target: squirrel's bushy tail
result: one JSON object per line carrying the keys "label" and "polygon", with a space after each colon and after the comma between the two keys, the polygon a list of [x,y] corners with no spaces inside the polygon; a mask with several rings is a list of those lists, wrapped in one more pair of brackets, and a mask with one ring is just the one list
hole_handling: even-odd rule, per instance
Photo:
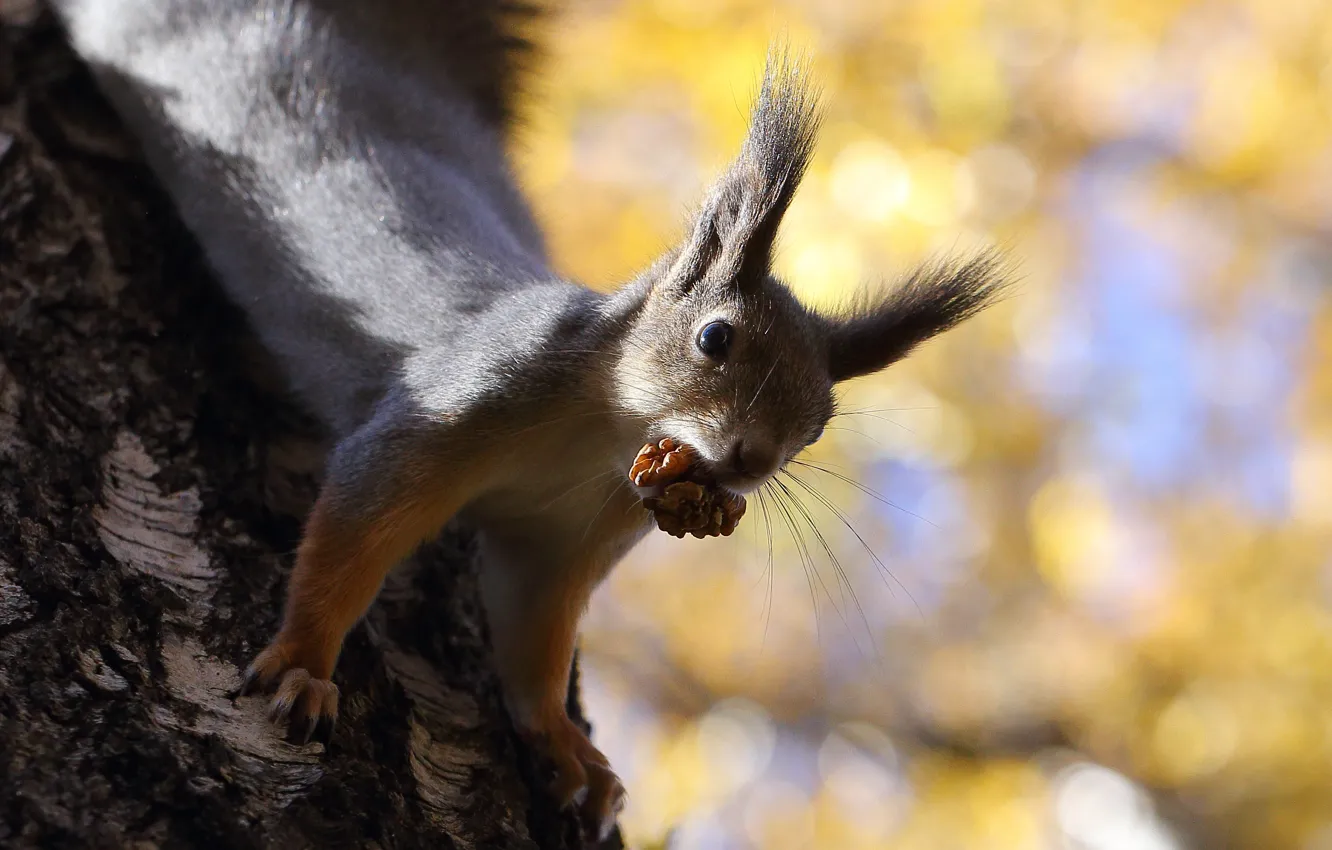
{"label": "squirrel's bushy tail", "polygon": [[487,119],[502,125],[512,121],[517,96],[522,90],[522,78],[534,56],[535,48],[528,35],[531,24],[545,9],[541,0],[417,0],[447,7],[447,16],[451,21],[449,28],[452,43],[448,47],[459,52],[450,62],[455,78],[468,88]]}
{"label": "squirrel's bushy tail", "polygon": [[312,7],[330,13],[341,25],[370,33],[369,41],[393,45],[397,53],[394,59],[417,65],[420,72],[438,73],[440,69],[474,103],[485,121],[502,126],[511,122],[524,74],[536,51],[528,35],[534,21],[544,12],[546,0],[307,0]]}

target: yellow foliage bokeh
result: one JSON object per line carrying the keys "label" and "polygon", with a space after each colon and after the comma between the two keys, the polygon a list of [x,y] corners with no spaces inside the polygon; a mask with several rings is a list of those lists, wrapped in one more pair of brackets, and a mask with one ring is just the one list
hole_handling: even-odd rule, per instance
{"label": "yellow foliage bokeh", "polygon": [[1018,260],[1021,284],[1006,302],[878,376],[847,386],[837,417],[796,487],[836,559],[828,557],[808,524],[793,536],[777,517],[771,538],[753,510],[735,539],[712,543],[651,538],[600,590],[584,632],[584,662],[596,734],[630,787],[623,823],[632,846],[807,848],[1332,848],[1332,192],[1332,4],[1313,0],[603,0],[554,5],[533,30],[541,51],[512,147],[561,272],[605,290],[630,278],[679,237],[691,210],[743,139],[747,109],[771,43],[804,53],[823,90],[826,115],[817,156],[784,224],[775,269],[813,307],[833,308],[858,288],[884,286],[928,256],[1000,244]]}

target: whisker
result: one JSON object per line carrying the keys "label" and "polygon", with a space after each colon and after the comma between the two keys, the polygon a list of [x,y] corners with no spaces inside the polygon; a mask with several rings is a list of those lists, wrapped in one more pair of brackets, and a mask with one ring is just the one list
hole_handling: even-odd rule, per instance
{"label": "whisker", "polygon": [[501,434],[512,437],[519,436],[526,433],[569,421],[591,417],[606,417],[606,410],[596,410],[556,417],[526,426],[520,429],[510,431],[495,429],[480,433]]}
{"label": "whisker", "polygon": [[878,445],[883,445],[880,441],[862,431],[855,429],[837,426],[825,426],[825,431],[842,431],[856,434],[865,438]]}
{"label": "whisker", "polygon": [[929,406],[893,407],[861,408],[843,411],[839,410],[835,415],[855,415],[875,413],[912,411],[937,410],[937,406],[930,405]]}
{"label": "whisker", "polygon": [[[843,606],[848,592],[857,609],[868,636],[875,648],[875,657],[879,657],[877,646],[874,642],[873,632],[864,609],[850,581],[838,558],[802,500],[781,482],[774,480],[777,484],[790,499],[797,510],[813,533],[835,571],[840,593],[843,597]],[[858,652],[863,653],[852,629],[843,617],[843,623]]]}
{"label": "whisker", "polygon": [[757,389],[748,406],[745,408],[744,415],[747,415],[753,407],[769,379],[771,378],[780,362],[780,355],[774,358],[774,362]]}
{"label": "whisker", "polygon": [[544,511],[550,508],[557,502],[568,496],[573,492],[598,480],[607,476],[621,474],[617,471],[612,469],[604,471],[570,487],[540,507],[537,511]]}
{"label": "whisker", "polygon": [[861,492],[889,507],[893,508],[922,521],[937,529],[939,525],[924,517],[889,500],[881,494],[853,479],[819,464],[792,458],[789,463],[809,468],[834,477],[854,487]]}
{"label": "whisker", "polygon": [[[585,541],[596,521],[609,503],[620,491],[620,486],[612,488],[612,489],[597,511],[589,522],[580,539],[580,543]],[[631,508],[635,505],[631,500]]]}
{"label": "whisker", "polygon": [[849,517],[825,495],[808,483],[791,472],[782,471],[789,477],[813,496],[832,512],[855,537],[876,565],[878,573],[886,588],[893,592],[892,586],[888,584],[888,579],[892,580],[911,600],[919,615],[923,618],[924,612],[919,603],[909,589],[884,563],[850,521]]}
{"label": "whisker", "polygon": [[[859,652],[859,646],[841,608],[837,604],[818,569],[803,533],[799,533],[799,542],[803,555],[803,559],[809,566],[809,570],[823,591],[838,618],[851,636]],[[798,530],[799,524],[791,510],[798,501],[786,487],[774,478],[770,481],[778,488],[774,493],[780,506],[783,505],[793,531]],[[814,528],[816,535],[818,534],[817,528]]]}
{"label": "whisker", "polygon": [[797,551],[805,575],[815,619],[816,631],[816,640],[822,647],[821,632],[821,622],[816,594],[808,553],[803,540],[796,527],[792,516],[782,500],[779,491],[773,489],[772,494],[775,506],[782,516],[796,546]]}
{"label": "whisker", "polygon": [[850,411],[846,412],[835,412],[829,419],[846,416],[865,416],[879,420],[888,423],[914,435],[916,432],[911,428],[901,423],[887,417],[861,411]]}
{"label": "whisker", "polygon": [[774,584],[775,576],[773,540],[772,526],[764,492],[769,485],[765,485],[756,492],[763,517],[767,544],[767,562],[762,576],[767,578],[763,635],[761,641],[761,649],[766,646],[766,640],[769,629],[774,601]]}

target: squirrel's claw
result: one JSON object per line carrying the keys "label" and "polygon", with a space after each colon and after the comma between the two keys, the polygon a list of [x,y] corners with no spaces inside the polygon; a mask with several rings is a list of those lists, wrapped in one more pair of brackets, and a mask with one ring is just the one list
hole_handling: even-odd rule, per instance
{"label": "squirrel's claw", "polygon": [[247,695],[262,690],[259,683],[260,677],[260,671],[252,664],[244,671],[241,682],[239,686],[233,695],[233,698]]}
{"label": "squirrel's claw", "polygon": [[304,667],[291,666],[290,655],[282,644],[275,642],[258,655],[244,673],[237,695],[241,696],[254,692],[276,691],[269,708],[268,718],[275,724],[287,723],[286,739],[293,744],[305,744],[313,740],[328,742],[336,721],[339,691],[330,680],[314,678]]}
{"label": "squirrel's claw", "polygon": [[336,720],[335,716],[321,714],[318,718],[313,730],[312,740],[325,744],[331,739]]}
{"label": "squirrel's claw", "polygon": [[556,779],[552,784],[552,791],[562,802],[562,809],[581,809],[588,795],[588,788],[586,784],[582,784],[570,793],[562,789],[562,777]]}
{"label": "squirrel's claw", "polygon": [[307,744],[313,739],[327,742],[336,720],[339,693],[337,687],[331,681],[313,678],[305,669],[296,668],[287,671],[283,677],[270,707],[269,717],[275,723],[287,722],[287,741],[296,744]]}
{"label": "squirrel's claw", "polygon": [[565,718],[555,729],[542,732],[527,731],[523,734],[553,766],[554,773],[550,786],[551,793],[563,809],[576,809],[582,826],[587,834],[602,842],[615,828],[617,817],[624,805],[625,791],[620,781],[610,768],[607,760],[573,722]]}
{"label": "squirrel's claw", "polygon": [[270,721],[276,724],[284,722],[290,719],[291,712],[300,698],[304,688],[310,680],[308,672],[302,669],[288,671],[282,680],[282,684],[270,704],[268,716]]}
{"label": "squirrel's claw", "polygon": [[584,825],[589,834],[593,836],[598,843],[605,841],[614,829],[618,815],[624,807],[626,792],[618,777],[606,766],[594,764],[586,765],[588,777],[585,799],[580,803],[580,807]]}
{"label": "squirrel's claw", "polygon": [[542,750],[543,754],[554,762],[554,770],[549,785],[550,792],[562,809],[581,809],[588,792],[588,786],[586,770],[579,761],[567,752],[561,753],[538,743],[538,748]]}
{"label": "squirrel's claw", "polygon": [[286,740],[290,743],[296,745],[305,745],[310,743],[321,721],[317,715],[309,715],[301,718],[293,718],[289,720],[287,729]]}
{"label": "squirrel's claw", "polygon": [[284,647],[279,643],[275,642],[264,649],[251,663],[243,673],[242,680],[236,696],[243,696],[252,693],[264,693],[272,691],[281,676],[291,665]]}

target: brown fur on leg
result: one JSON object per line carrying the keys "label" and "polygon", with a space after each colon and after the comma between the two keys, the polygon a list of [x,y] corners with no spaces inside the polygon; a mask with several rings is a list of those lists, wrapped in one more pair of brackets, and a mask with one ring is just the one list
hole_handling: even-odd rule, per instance
{"label": "brown fur on leg", "polygon": [[338,515],[330,506],[339,502],[327,484],[309,517],[289,585],[283,623],[279,633],[247,669],[240,693],[278,688],[270,713],[275,722],[288,721],[288,739],[300,742],[327,738],[337,717],[338,691],[330,680],[346,634],[372,603],[390,569],[427,537],[437,532],[457,508],[453,500],[420,497],[401,501],[394,508],[359,522]]}

